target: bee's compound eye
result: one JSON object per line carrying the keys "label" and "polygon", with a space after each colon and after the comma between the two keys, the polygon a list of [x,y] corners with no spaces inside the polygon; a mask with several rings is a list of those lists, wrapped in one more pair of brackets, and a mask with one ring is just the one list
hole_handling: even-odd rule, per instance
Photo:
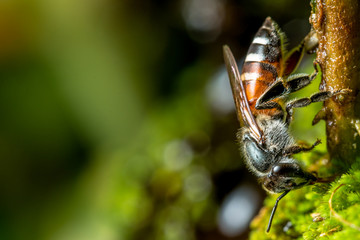
{"label": "bee's compound eye", "polygon": [[269,169],[270,163],[271,162],[267,159],[272,156],[271,155],[267,153],[261,148],[260,148],[255,140],[251,139],[247,140],[245,140],[244,149],[248,159],[253,167],[257,170],[263,172]]}

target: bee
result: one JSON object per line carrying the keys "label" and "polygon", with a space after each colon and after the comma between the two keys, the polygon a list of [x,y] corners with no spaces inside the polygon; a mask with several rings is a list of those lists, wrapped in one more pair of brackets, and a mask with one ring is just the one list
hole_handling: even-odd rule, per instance
{"label": "bee", "polygon": [[288,52],[285,49],[285,35],[274,21],[268,16],[258,31],[251,44],[244,62],[241,75],[233,55],[229,47],[225,45],[223,48],[224,58],[230,81],[238,119],[245,126],[236,134],[246,161],[247,168],[256,175],[265,190],[273,194],[282,193],[277,199],[271,213],[266,233],[270,231],[273,218],[279,202],[282,198],[292,190],[318,182],[324,182],[324,179],[320,179],[312,173],[303,170],[299,162],[292,157],[293,154],[311,150],[322,142],[318,140],[310,146],[299,145],[289,133],[288,129],[292,119],[293,109],[303,107],[315,102],[321,102],[338,94],[346,93],[346,90],[330,91],[320,91],[307,98],[303,98],[286,102],[284,100],[286,96],[307,86],[313,81],[318,73],[318,63],[314,62],[315,71],[311,74],[292,74],[299,63],[305,51],[312,51],[317,47],[313,31],[304,39],[299,46]]}

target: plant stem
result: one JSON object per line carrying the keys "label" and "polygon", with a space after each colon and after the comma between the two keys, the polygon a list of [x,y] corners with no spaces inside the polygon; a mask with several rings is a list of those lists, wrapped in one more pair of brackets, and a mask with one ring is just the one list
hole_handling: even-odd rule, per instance
{"label": "plant stem", "polygon": [[345,167],[340,170],[345,170],[351,163],[355,162],[356,156],[360,156],[360,141],[358,129],[360,130],[360,110],[359,106],[360,101],[358,93],[360,89],[360,8],[358,0],[317,0],[312,1],[313,11],[310,21],[318,35],[319,41],[319,46],[317,52],[317,60],[322,68],[322,81],[320,85],[320,90],[326,90],[333,91],[341,89],[348,89],[352,90],[351,94],[334,97],[324,103],[321,118],[326,120],[327,145],[330,156],[335,165]]}

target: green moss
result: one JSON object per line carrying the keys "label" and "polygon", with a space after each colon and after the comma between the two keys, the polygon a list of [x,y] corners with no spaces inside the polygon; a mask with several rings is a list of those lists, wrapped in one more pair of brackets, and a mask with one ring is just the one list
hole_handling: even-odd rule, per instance
{"label": "green moss", "polygon": [[[253,230],[250,235],[250,239],[315,239],[326,237],[326,239],[356,239],[356,236],[360,236],[360,221],[358,214],[360,211],[360,163],[356,162],[348,172],[331,183],[321,184],[310,186],[290,192],[280,203],[274,219],[272,228],[269,234],[265,233],[266,228],[271,210],[277,196],[269,196],[265,201],[265,205],[259,215],[254,220],[251,226]],[[332,210],[330,208],[330,198],[331,202]]]}

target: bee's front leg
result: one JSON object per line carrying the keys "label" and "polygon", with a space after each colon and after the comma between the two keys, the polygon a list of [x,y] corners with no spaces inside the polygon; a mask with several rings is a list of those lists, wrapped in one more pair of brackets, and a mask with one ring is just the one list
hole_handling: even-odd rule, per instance
{"label": "bee's front leg", "polygon": [[284,156],[289,156],[297,153],[311,151],[316,146],[320,144],[321,142],[320,138],[319,140],[318,138],[315,143],[309,147],[307,146],[294,145],[287,148],[282,152]]}

